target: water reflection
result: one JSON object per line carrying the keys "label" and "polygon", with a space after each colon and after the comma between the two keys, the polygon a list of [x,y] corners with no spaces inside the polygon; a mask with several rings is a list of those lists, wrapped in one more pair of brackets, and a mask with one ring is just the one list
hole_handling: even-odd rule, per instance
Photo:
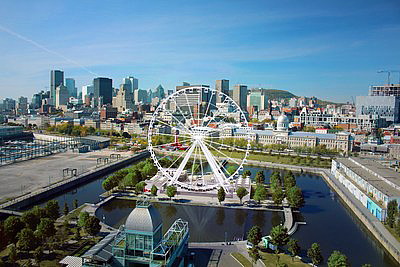
{"label": "water reflection", "polygon": [[[251,227],[256,224],[260,227],[265,235],[268,234],[272,226],[281,223],[283,219],[282,212],[274,212],[253,210],[248,210],[237,208],[207,207],[202,206],[169,204],[163,203],[155,203],[154,206],[161,214],[163,221],[163,230],[166,231],[171,224],[178,218],[188,221],[190,229],[190,241],[195,242],[206,242],[221,241],[225,240],[225,232],[227,240],[232,240],[235,238],[243,238]],[[106,218],[105,222],[117,228],[119,225],[123,224],[135,205],[135,201],[119,200],[113,200],[98,210],[96,214],[98,218]]]}

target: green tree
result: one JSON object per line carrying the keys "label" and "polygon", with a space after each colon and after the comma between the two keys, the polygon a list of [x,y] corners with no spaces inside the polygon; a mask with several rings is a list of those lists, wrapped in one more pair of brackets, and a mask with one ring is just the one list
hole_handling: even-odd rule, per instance
{"label": "green tree", "polygon": [[267,190],[266,190],[264,185],[262,184],[258,184],[255,191],[253,198],[255,200],[259,202],[263,200],[266,200],[267,196]]}
{"label": "green tree", "polygon": [[283,191],[281,186],[277,186],[272,192],[272,198],[275,204],[282,204],[283,198],[284,200],[285,195]]}
{"label": "green tree", "polygon": [[220,187],[217,193],[217,197],[220,205],[225,199],[226,195],[226,193],[223,187]]}
{"label": "green tree", "polygon": [[37,245],[37,240],[35,236],[33,231],[29,228],[23,228],[18,235],[18,239],[17,246],[19,250],[24,251],[29,251],[34,249]]}
{"label": "green tree", "polygon": [[150,163],[146,163],[143,168],[142,171],[142,176],[148,178],[146,177],[151,177],[155,175],[157,172],[157,168],[153,165],[155,164]]}
{"label": "green tree", "polygon": [[328,259],[328,267],[348,267],[350,266],[347,256],[346,256],[339,251],[334,250]]}
{"label": "green tree", "polygon": [[74,199],[73,204],[74,209],[77,209],[79,205],[78,204],[78,200],[76,199]]}
{"label": "green tree", "polygon": [[49,218],[42,218],[40,221],[40,222],[35,233],[37,237],[41,239],[41,240],[45,240],[46,238],[51,237],[55,235],[56,231],[53,220]]}
{"label": "green tree", "polygon": [[6,235],[8,239],[11,243],[15,243],[17,240],[17,235],[25,226],[25,225],[21,220],[19,217],[13,216],[9,216],[4,222],[4,230]]}
{"label": "green tree", "polygon": [[38,219],[37,225],[39,223],[41,218],[43,218],[47,216],[45,208],[43,208],[39,206],[34,206],[31,210],[35,215]]}
{"label": "green tree", "polygon": [[393,228],[396,218],[396,217],[398,213],[398,205],[396,200],[390,200],[387,206],[387,223],[389,226],[389,227]]}
{"label": "green tree", "polygon": [[78,241],[81,239],[81,235],[80,233],[81,229],[82,228],[78,227],[75,229],[74,238],[77,242]]}
{"label": "green tree", "polygon": [[69,208],[67,203],[65,201],[64,206],[63,212],[65,216],[68,215],[69,211]]}
{"label": "green tree", "polygon": [[154,185],[152,185],[151,189],[151,193],[153,196],[157,196],[158,188]]}
{"label": "green tree", "polygon": [[56,200],[51,200],[49,201],[48,201],[44,209],[45,209],[46,213],[46,216],[51,219],[55,220],[59,217],[60,211],[59,213],[60,207],[59,209],[58,201]]}
{"label": "green tree", "polygon": [[261,260],[261,257],[259,251],[256,247],[254,247],[250,249],[249,252],[249,256],[251,257],[253,264],[257,264],[256,263],[260,258]]}
{"label": "green tree", "polygon": [[171,186],[167,186],[167,195],[170,199],[171,200],[172,200],[173,196],[174,198],[177,192],[177,188],[175,186],[169,185]]}
{"label": "green tree", "polygon": [[247,235],[247,240],[255,246],[256,246],[261,242],[262,236],[262,232],[259,226],[253,226],[249,231]]}
{"label": "green tree", "polygon": [[3,222],[0,221],[0,251],[4,249],[7,246],[8,242],[8,238],[5,231]]}
{"label": "green tree", "polygon": [[300,247],[297,240],[291,238],[288,243],[288,250],[290,253],[292,257],[292,262],[294,258],[294,257],[298,255],[299,255],[300,251]]}
{"label": "green tree", "polygon": [[237,167],[231,165],[231,167],[230,165],[227,169],[227,173],[229,177],[230,176],[234,174],[236,172],[237,168]]}
{"label": "green tree", "polygon": [[104,190],[109,191],[115,187],[111,180],[112,179],[107,179],[109,178],[105,179],[102,183],[102,186]]}
{"label": "green tree", "polygon": [[290,171],[286,173],[284,177],[284,185],[286,189],[296,186],[296,180],[294,174]]}
{"label": "green tree", "polygon": [[9,248],[10,251],[8,257],[8,261],[12,264],[14,265],[18,259],[18,252],[16,247],[13,243]]}
{"label": "green tree", "polygon": [[286,228],[282,225],[278,225],[274,227],[273,227],[270,232],[271,242],[272,244],[277,246],[277,251],[279,251],[279,247],[284,246],[288,243],[289,239],[289,236]]}
{"label": "green tree", "polygon": [[395,225],[395,231],[398,236],[400,236],[400,219],[398,219],[396,224]]}
{"label": "green tree", "polygon": [[142,193],[144,190],[146,185],[147,184],[143,181],[140,182],[135,185],[135,190],[136,194]]}
{"label": "green tree", "polygon": [[85,223],[86,223],[86,221],[89,217],[90,216],[88,212],[80,212],[78,221],[77,225],[80,227],[84,227]]}
{"label": "green tree", "polygon": [[243,173],[243,177],[250,177],[251,175],[251,171],[249,170],[245,170]]}
{"label": "green tree", "polygon": [[236,192],[237,195],[240,200],[240,204],[242,204],[242,201],[243,197],[244,197],[249,193],[246,188],[242,187],[239,187]]}
{"label": "green tree", "polygon": [[30,210],[26,211],[22,214],[21,219],[22,222],[33,231],[37,229],[36,228],[40,221],[40,216],[39,218],[33,209]]}
{"label": "green tree", "polygon": [[256,178],[255,176],[256,182],[258,184],[264,184],[265,178],[264,172],[262,171],[258,171],[256,174]]}
{"label": "green tree", "polygon": [[315,265],[319,265],[322,264],[323,260],[323,257],[321,252],[320,245],[317,243],[313,243],[309,249],[307,251],[307,256],[311,259],[313,264]]}
{"label": "green tree", "polygon": [[41,261],[43,254],[43,247],[39,246],[34,250],[34,251],[33,255],[37,264],[38,263]]}
{"label": "green tree", "polygon": [[87,233],[92,236],[94,236],[99,232],[101,228],[100,221],[97,217],[94,216],[90,216],[85,222],[84,228]]}
{"label": "green tree", "polygon": [[286,190],[286,193],[287,199],[291,207],[296,208],[300,208],[303,204],[304,206],[304,198],[302,192],[300,188],[296,186],[293,186]]}

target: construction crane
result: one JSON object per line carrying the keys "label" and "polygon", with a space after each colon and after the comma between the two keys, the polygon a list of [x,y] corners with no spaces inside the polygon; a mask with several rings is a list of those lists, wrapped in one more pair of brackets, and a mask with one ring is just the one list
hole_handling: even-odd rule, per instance
{"label": "construction crane", "polygon": [[400,83],[400,71],[396,70],[381,70],[376,73],[387,73],[387,84],[390,85],[390,79],[391,73],[399,73],[399,85]]}

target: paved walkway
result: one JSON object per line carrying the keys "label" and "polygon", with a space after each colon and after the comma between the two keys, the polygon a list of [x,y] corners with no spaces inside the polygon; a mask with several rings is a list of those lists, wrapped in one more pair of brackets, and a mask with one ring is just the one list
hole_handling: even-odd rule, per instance
{"label": "paved walkway", "polygon": [[352,195],[350,191],[349,191],[328,171],[323,171],[326,176],[324,178],[330,180],[344,195],[358,210],[360,212],[365,216],[372,225],[374,229],[368,229],[373,232],[377,232],[381,237],[386,240],[388,245],[392,247],[395,250],[397,250],[397,256],[398,254],[397,261],[400,257],[400,242],[396,240],[393,236],[379,220],[371,213],[369,211],[366,207]]}

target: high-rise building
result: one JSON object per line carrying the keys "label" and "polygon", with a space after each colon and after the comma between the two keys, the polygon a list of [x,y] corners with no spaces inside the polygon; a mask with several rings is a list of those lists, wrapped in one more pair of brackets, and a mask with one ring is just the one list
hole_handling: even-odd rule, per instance
{"label": "high-rise building", "polygon": [[76,98],[77,96],[77,88],[75,86],[75,80],[72,78],[66,78],[65,81],[65,86],[67,87],[69,94],[69,96],[72,96]]}
{"label": "high-rise building", "polygon": [[64,85],[64,72],[60,70],[51,70],[50,77],[50,96],[52,104],[55,105],[56,89],[59,85]]}
{"label": "high-rise building", "polygon": [[112,106],[116,108],[117,108],[118,112],[123,112],[129,109],[133,109],[134,104],[133,101],[133,94],[130,89],[128,85],[124,84],[122,84],[115,97],[113,97]]}
{"label": "high-rise building", "polygon": [[163,85],[159,85],[156,89],[155,95],[156,93],[155,97],[158,97],[161,101],[161,99],[165,98],[165,91],[163,87],[161,86]]}
{"label": "high-rise building", "polygon": [[137,104],[141,102],[142,103],[148,103],[148,94],[146,90],[138,89],[139,90],[135,90],[134,95],[134,100],[135,104]]}
{"label": "high-rise building", "polygon": [[112,104],[112,96],[113,90],[112,83],[112,79],[101,77],[97,78],[95,78],[93,82],[94,87],[94,91],[95,105],[97,107],[102,105],[103,104]]}
{"label": "high-rise building", "polygon": [[[216,91],[224,93],[224,94],[229,96],[229,80],[221,79],[223,80],[218,80],[216,81],[216,85],[215,87]],[[219,94],[217,97],[217,103],[222,103],[225,99],[225,97],[221,97]]]}
{"label": "high-rise building", "polygon": [[237,103],[235,104],[239,105],[242,110],[245,111],[247,110],[247,92],[248,94],[247,86],[245,85],[241,85],[237,84],[239,85],[235,85],[233,91],[233,100]]}
{"label": "high-rise building", "polygon": [[250,114],[253,114],[254,112],[258,112],[262,110],[266,110],[268,105],[268,98],[263,89],[259,88],[259,89],[251,89],[247,97],[247,109]]}
{"label": "high-rise building", "polygon": [[83,102],[85,102],[86,96],[89,95],[94,94],[94,89],[93,85],[84,85],[86,86],[82,86],[82,98]]}
{"label": "high-rise building", "polygon": [[59,85],[56,89],[56,93],[55,100],[56,100],[55,105],[56,108],[61,108],[61,106],[64,106],[68,104],[69,94],[67,87],[63,85]]}
{"label": "high-rise building", "polygon": [[399,96],[400,98],[400,84],[385,84],[387,85],[379,86],[371,86],[370,88],[369,95],[372,96]]}
{"label": "high-rise building", "polygon": [[123,84],[128,85],[129,85],[129,87],[132,93],[134,93],[134,91],[138,89],[138,79],[131,76],[128,77],[123,79]]}
{"label": "high-rise building", "polygon": [[356,96],[356,112],[357,116],[364,115],[377,115],[381,118],[385,118],[387,122],[398,123],[400,122],[400,97],[394,96]]}
{"label": "high-rise building", "polygon": [[22,96],[18,98],[17,109],[17,113],[20,114],[27,114],[28,108],[28,99],[29,98],[25,97]]}

